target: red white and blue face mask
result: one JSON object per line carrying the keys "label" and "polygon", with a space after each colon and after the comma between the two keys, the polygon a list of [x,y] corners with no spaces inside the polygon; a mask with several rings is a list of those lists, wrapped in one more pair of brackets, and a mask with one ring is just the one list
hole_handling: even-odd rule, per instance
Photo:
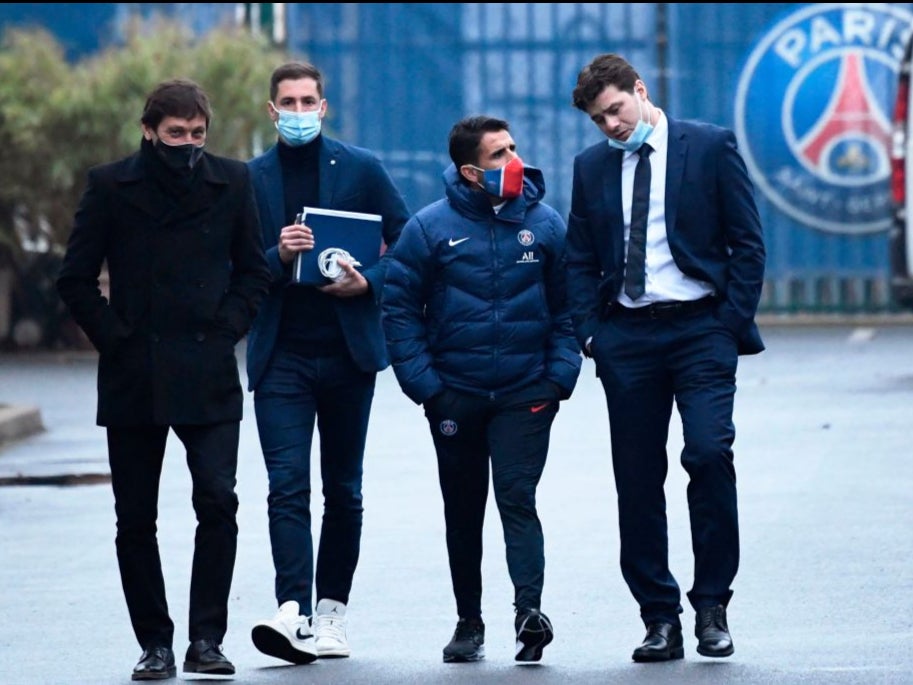
{"label": "red white and blue face mask", "polygon": [[478,167],[471,165],[474,169],[482,172],[483,179],[479,186],[492,196],[508,199],[519,197],[522,193],[523,189],[524,166],[522,160],[516,156],[503,167],[492,170],[484,170]]}

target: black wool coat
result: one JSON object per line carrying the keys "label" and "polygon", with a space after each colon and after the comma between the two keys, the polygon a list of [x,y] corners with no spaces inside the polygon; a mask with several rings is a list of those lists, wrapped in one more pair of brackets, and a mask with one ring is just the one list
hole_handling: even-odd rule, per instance
{"label": "black wool coat", "polygon": [[[164,189],[155,179],[148,149],[90,170],[57,282],[58,292],[76,321],[99,352],[97,425],[105,426],[206,424],[241,420],[243,398],[234,346],[244,337],[268,288],[270,276],[262,245],[262,234],[247,167],[241,162],[205,153],[195,168],[190,189]],[[109,280],[108,293],[103,293],[100,278],[106,264]]]}

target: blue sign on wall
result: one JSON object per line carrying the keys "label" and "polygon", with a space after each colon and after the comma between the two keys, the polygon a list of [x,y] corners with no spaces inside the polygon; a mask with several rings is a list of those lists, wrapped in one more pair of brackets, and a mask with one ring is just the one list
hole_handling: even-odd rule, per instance
{"label": "blue sign on wall", "polygon": [[[414,211],[442,196],[441,172],[448,163],[447,134],[454,121],[467,114],[484,113],[508,119],[524,160],[544,170],[548,203],[567,216],[573,155],[602,137],[594,125],[569,103],[577,72],[600,52],[618,52],[635,64],[657,105],[676,118],[698,118],[734,129],[754,183],[768,251],[763,310],[871,311],[889,308],[887,234],[890,224],[888,145],[891,115],[903,46],[913,30],[913,4],[811,3],[287,3],[284,18],[289,56],[311,60],[325,72],[329,109],[327,129],[343,140],[372,149],[382,158]],[[217,3],[115,4],[80,5],[79,14],[60,23],[67,5],[28,5],[67,45],[114,44],[127,13],[170,12],[197,32],[217,27],[236,6]],[[0,6],[0,25],[6,21],[16,4]]]}
{"label": "blue sign on wall", "polygon": [[800,223],[828,232],[853,234],[887,230],[890,223],[888,183],[890,168],[888,148],[891,131],[892,92],[897,80],[899,64],[913,23],[913,15],[905,9],[873,4],[852,6],[820,4],[797,10],[762,33],[742,71],[736,93],[736,130],[744,158],[760,190],[777,208]]}

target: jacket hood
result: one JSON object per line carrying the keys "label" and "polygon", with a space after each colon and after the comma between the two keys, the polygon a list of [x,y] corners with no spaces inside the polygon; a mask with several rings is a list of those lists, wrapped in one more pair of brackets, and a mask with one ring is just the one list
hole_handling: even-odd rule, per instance
{"label": "jacket hood", "polygon": [[[489,217],[493,214],[493,208],[488,194],[480,189],[474,189],[463,180],[452,162],[445,170],[442,176],[448,201],[459,214],[475,219]],[[539,168],[524,165],[523,193],[519,197],[509,200],[498,214],[498,218],[506,221],[519,222],[523,220],[528,209],[541,201],[545,195],[544,176]]]}

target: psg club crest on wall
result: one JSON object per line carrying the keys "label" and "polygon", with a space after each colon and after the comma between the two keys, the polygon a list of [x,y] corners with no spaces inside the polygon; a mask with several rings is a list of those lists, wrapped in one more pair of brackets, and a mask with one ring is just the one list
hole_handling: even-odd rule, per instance
{"label": "psg club crest on wall", "polygon": [[887,230],[891,224],[889,194],[891,117],[900,64],[913,27],[913,13],[889,4],[820,4],[808,5],[784,18],[762,36],[751,53],[740,76],[736,94],[735,124],[739,147],[756,187],[779,209],[802,224],[828,232],[860,234]]}

